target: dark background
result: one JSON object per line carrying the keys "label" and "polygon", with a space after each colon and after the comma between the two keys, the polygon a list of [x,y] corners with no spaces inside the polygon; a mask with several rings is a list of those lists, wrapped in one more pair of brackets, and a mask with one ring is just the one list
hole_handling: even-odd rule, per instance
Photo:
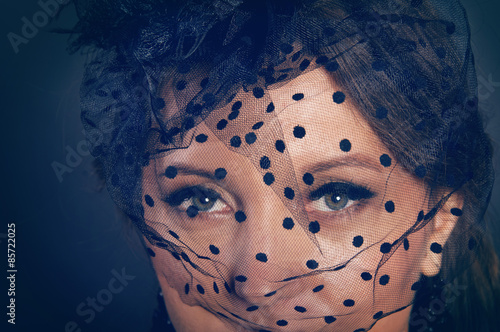
{"label": "dark background", "polygon": [[[71,27],[75,21],[73,8],[64,9],[59,16],[40,26],[39,31],[15,52],[8,38],[10,31],[22,37],[23,17],[31,21],[43,8],[35,1],[4,2],[0,6],[1,46],[1,149],[0,250],[0,320],[3,327],[7,323],[7,223],[16,223],[16,326],[8,325],[8,331],[65,331],[66,323],[73,321],[84,331],[148,331],[151,325],[158,287],[155,275],[134,230],[126,225],[122,217],[118,214],[105,189],[101,191],[92,167],[92,158],[82,147],[84,139],[79,117],[79,86],[83,71],[83,56],[79,54],[69,55],[66,49],[68,36],[52,33],[52,29],[59,27]],[[463,0],[471,21],[473,46],[479,80],[480,103],[488,119],[487,130],[492,136],[496,150],[495,167],[500,170],[500,25],[500,1]],[[88,323],[75,311],[79,304],[107,289],[114,270],[121,274],[123,268],[127,275],[135,277]],[[495,224],[492,230],[493,237],[500,238],[500,180],[495,187],[488,216]],[[68,167],[59,179],[53,167],[55,162]],[[500,253],[500,241],[496,240],[495,244]],[[71,150],[74,154],[72,158],[66,159]]]}

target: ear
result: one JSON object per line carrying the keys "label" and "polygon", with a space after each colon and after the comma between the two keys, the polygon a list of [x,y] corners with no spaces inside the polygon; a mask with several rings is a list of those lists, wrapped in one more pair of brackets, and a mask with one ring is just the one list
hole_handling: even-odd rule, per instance
{"label": "ear", "polygon": [[443,248],[462,213],[463,203],[463,195],[459,192],[454,192],[447,200],[438,211],[431,222],[424,227],[427,228],[428,234],[426,238],[426,252],[421,264],[422,273],[427,276],[430,277],[434,276],[439,273],[442,262]]}

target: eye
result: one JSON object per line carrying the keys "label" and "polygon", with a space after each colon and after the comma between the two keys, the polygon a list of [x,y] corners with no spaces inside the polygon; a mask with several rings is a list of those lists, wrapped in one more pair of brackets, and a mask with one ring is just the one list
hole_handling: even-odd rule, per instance
{"label": "eye", "polygon": [[211,210],[219,205],[221,205],[220,200],[220,196],[215,191],[209,190],[194,190],[194,194],[188,199],[183,202],[180,206],[187,209],[189,206],[193,206],[197,208],[201,212],[206,212]]}
{"label": "eye", "polygon": [[194,206],[200,212],[226,212],[224,211],[231,208],[221,199],[221,195],[214,190],[199,186],[194,186],[181,189],[173,193],[166,198],[166,202],[172,206],[177,207],[182,210],[187,210],[190,206]]}
{"label": "eye", "polygon": [[330,182],[310,193],[309,198],[313,201],[311,205],[314,209],[327,212],[332,211],[339,211],[347,208],[354,204],[357,201],[364,199],[368,199],[374,196],[372,192],[366,188],[352,184],[339,182]]}
{"label": "eye", "polygon": [[348,203],[353,201],[350,201],[346,194],[342,194],[334,193],[335,194],[331,194],[323,196],[324,203],[332,210],[340,210],[346,207]]}

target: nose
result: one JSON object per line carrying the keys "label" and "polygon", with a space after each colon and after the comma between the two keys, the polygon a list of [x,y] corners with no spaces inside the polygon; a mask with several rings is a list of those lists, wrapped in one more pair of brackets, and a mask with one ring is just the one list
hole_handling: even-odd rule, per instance
{"label": "nose", "polygon": [[[311,236],[307,227],[303,227],[307,218],[304,213],[294,211],[294,206],[281,199],[274,190],[265,185],[264,189],[258,188],[260,195],[249,195],[250,199],[244,203],[247,220],[241,223],[237,238],[237,249],[234,256],[233,269],[233,288],[238,296],[255,305],[260,305],[296,295],[300,290],[300,280],[293,278],[305,274],[319,267],[318,262],[311,257],[320,257],[320,253]],[[301,202],[297,194],[296,202]]]}

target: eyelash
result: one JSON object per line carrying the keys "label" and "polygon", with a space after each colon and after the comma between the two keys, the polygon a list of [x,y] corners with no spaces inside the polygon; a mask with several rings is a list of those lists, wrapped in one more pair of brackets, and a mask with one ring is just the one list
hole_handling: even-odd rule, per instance
{"label": "eyelash", "polygon": [[[375,196],[375,194],[368,188],[363,186],[345,182],[335,182],[331,181],[310,192],[309,197],[310,202],[309,206],[313,206],[315,211],[341,213],[345,212],[356,202],[367,200]],[[346,203],[338,209],[328,207],[328,203],[337,204],[332,198],[336,198],[340,202],[344,201]],[[326,201],[330,196],[330,202]]]}
{"label": "eyelash", "polygon": [[[215,213],[216,211],[212,211],[214,206],[217,207],[224,203],[225,206],[229,206],[222,198],[221,194],[214,190],[203,186],[190,186],[178,190],[167,196],[165,200],[169,205],[178,209],[182,211],[186,211],[191,205],[197,208],[199,212],[211,213]],[[203,197],[214,201],[211,207],[205,210],[196,205],[195,198],[198,198],[198,203],[204,204]],[[217,211],[217,212],[222,213],[221,211]]]}
{"label": "eyelash", "polygon": [[[367,200],[376,195],[368,188],[362,186],[344,182],[335,182],[331,181],[310,192],[308,197],[311,202],[308,205],[313,207],[314,210],[322,212],[342,213],[346,211],[356,202]],[[198,185],[183,188],[176,191],[166,197],[165,202],[181,211],[185,211],[192,206],[196,207],[200,213],[226,213],[233,212],[233,209],[222,199],[222,195],[215,190],[202,186]],[[339,202],[343,202],[347,199],[344,205],[337,210],[330,207],[328,203],[335,204]],[[209,208],[201,207],[205,201],[209,206]],[[338,202],[332,201],[335,193]],[[228,211],[224,211],[224,206],[228,207]],[[213,202],[202,200],[205,198]],[[341,201],[338,197],[344,196]],[[327,201],[328,197],[330,197],[330,202]]]}

